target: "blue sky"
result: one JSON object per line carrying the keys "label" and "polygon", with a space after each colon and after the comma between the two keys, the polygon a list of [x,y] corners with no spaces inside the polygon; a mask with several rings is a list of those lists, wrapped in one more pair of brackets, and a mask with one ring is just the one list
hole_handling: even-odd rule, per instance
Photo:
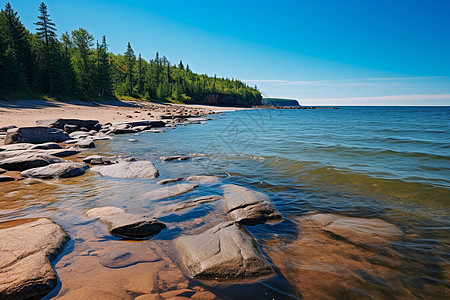
{"label": "blue sky", "polygon": [[[123,53],[129,40],[135,51],[147,59],[153,58],[156,52],[166,55],[171,62],[176,63],[181,59],[196,72],[243,80],[252,86],[256,84],[265,96],[295,98],[305,105],[450,105],[450,1],[445,0],[416,1],[412,0],[369,0],[251,1],[155,0],[151,1],[137,0],[117,1],[95,0],[62,1],[53,0],[45,2],[60,34],[83,26],[98,39],[106,35],[112,52]],[[38,13],[37,9],[41,1],[33,0],[10,1],[28,29],[32,29]],[[1,1],[2,7],[7,2]]]}

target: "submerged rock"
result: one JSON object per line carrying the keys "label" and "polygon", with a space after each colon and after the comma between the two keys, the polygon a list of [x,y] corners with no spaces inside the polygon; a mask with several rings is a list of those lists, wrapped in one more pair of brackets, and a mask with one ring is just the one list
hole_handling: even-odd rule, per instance
{"label": "submerged rock", "polygon": [[225,210],[230,220],[238,222],[245,225],[252,225],[261,224],[271,220],[281,220],[282,217],[273,204],[268,195],[260,192],[236,185],[229,184],[221,187],[224,191]]}
{"label": "submerged rock", "polygon": [[197,184],[185,183],[180,183],[182,184],[178,184],[159,188],[146,193],[142,196],[149,200],[157,200],[162,199],[169,198],[186,193],[199,186]]}
{"label": "submerged rock", "polygon": [[158,171],[154,166],[152,162],[148,161],[135,161],[133,162],[118,162],[120,163],[104,166],[95,166],[91,168],[91,171],[99,174],[105,176],[120,178],[150,178],[154,179],[159,175]]}
{"label": "submerged rock", "polygon": [[330,233],[354,244],[372,247],[376,247],[385,245],[390,240],[403,234],[401,230],[396,226],[379,219],[370,219],[349,217],[345,217],[332,214],[315,214],[301,219],[301,223],[304,225],[314,226],[319,229]]}
{"label": "submerged rock", "polygon": [[21,172],[20,177],[36,178],[44,179],[61,178],[67,178],[79,176],[83,175],[88,168],[87,164],[81,163],[66,162],[64,163],[59,163],[51,164],[47,166],[29,169],[25,171]]}
{"label": "submerged rock", "polygon": [[40,298],[48,293],[56,286],[58,279],[56,273],[51,264],[51,263],[61,251],[69,238],[68,234],[58,225],[48,219],[38,219],[38,220],[0,230],[0,272],[2,280],[0,280],[0,299],[17,299]]}
{"label": "submerged rock", "polygon": [[151,218],[146,216],[142,216],[126,213],[122,208],[107,207],[105,208],[93,208],[85,213],[86,216],[97,219],[106,226],[111,235],[127,238],[142,238],[151,237],[157,234],[167,226],[155,218]]}
{"label": "submerged rock", "polygon": [[205,183],[217,183],[219,182],[219,178],[215,176],[211,175],[198,175],[194,176],[188,176],[190,177],[186,178],[186,181],[190,182]]}
{"label": "submerged rock", "polygon": [[229,222],[218,225],[198,235],[190,236],[181,236],[174,241],[180,258],[184,266],[193,278],[224,280],[226,279],[255,278],[274,274],[274,271],[258,249],[254,238],[245,231],[237,224]]}
{"label": "submerged rock", "polygon": [[59,163],[66,162],[62,159],[51,155],[46,154],[36,153],[31,153],[29,154],[21,154],[21,155],[0,160],[0,167],[7,170],[12,171],[23,171],[28,169],[40,167],[55,163]]}
{"label": "submerged rock", "polygon": [[147,262],[152,262],[160,260],[160,256],[155,253],[155,251],[148,247],[144,252],[141,247],[135,247],[136,250],[134,252],[133,244],[119,248],[115,248],[100,256],[100,264],[106,267],[111,268],[122,268],[130,266],[138,263]]}
{"label": "submerged rock", "polygon": [[63,131],[59,129],[47,127],[22,127],[9,130],[5,138],[4,144],[7,145],[8,144],[25,143],[40,144],[50,142],[54,142],[59,143],[70,139],[69,135]]}

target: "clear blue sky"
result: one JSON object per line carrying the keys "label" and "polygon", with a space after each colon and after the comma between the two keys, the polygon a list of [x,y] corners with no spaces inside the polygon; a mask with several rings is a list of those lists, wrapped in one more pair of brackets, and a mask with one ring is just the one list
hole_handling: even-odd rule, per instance
{"label": "clear blue sky", "polygon": [[[136,53],[141,53],[145,59],[153,58],[156,52],[166,55],[171,62],[176,63],[181,59],[196,72],[244,80],[251,85],[256,85],[267,97],[283,97],[300,99],[303,105],[450,105],[450,0],[365,0],[253,1],[155,0],[151,1],[139,0],[115,1],[90,0],[64,1],[50,0],[45,2],[60,34],[83,26],[98,39],[106,35],[112,52],[123,53],[129,40]],[[28,28],[33,30],[40,0],[14,0],[10,2]],[[0,1],[3,8],[6,1]]]}

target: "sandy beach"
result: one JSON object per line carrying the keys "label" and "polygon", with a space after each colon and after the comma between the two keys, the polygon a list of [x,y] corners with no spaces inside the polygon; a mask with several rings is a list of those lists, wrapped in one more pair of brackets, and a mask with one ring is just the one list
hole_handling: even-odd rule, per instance
{"label": "sandy beach", "polygon": [[13,101],[0,101],[0,127],[13,125],[18,126],[35,126],[37,120],[42,120],[62,118],[72,118],[86,120],[97,120],[102,124],[112,122],[128,121],[134,119],[158,119],[161,115],[174,112],[181,109],[189,111],[197,111],[202,115],[214,112],[240,110],[248,108],[230,107],[222,107],[202,105],[192,105],[164,104],[152,102],[134,101],[113,101],[95,102],[73,101],[21,100]]}

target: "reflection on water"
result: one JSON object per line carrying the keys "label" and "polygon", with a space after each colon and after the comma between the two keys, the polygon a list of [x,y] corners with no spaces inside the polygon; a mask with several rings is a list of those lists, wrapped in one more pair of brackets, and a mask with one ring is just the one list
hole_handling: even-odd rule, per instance
{"label": "reflection on water", "polygon": [[[449,195],[448,112],[432,118],[434,110],[412,110],[403,118],[404,112],[378,108],[368,112],[353,107],[337,110],[269,112],[265,111],[229,113],[205,124],[183,127],[163,133],[140,133],[139,143],[129,143],[130,135],[118,136],[114,141],[97,141],[98,149],[86,151],[83,156],[100,153],[109,155],[122,154],[153,161],[160,172],[161,179],[203,174],[216,175],[222,180],[220,184],[204,185],[184,195],[151,202],[141,195],[157,187],[156,180],[104,178],[91,173],[72,179],[50,180],[23,180],[0,184],[0,221],[24,218],[50,217],[67,231],[73,239],[55,265],[61,284],[47,298],[61,297],[65,299],[96,298],[115,298],[132,299],[145,294],[160,294],[164,297],[179,296],[200,299],[235,299],[239,298],[284,299],[298,298],[313,299],[395,299],[416,298],[441,299],[449,296]],[[172,241],[181,234],[197,234],[227,219],[223,207],[223,199],[178,211],[167,211],[167,208],[183,201],[206,195],[223,195],[219,185],[227,183],[238,184],[268,193],[284,217],[284,221],[247,227],[277,271],[276,277],[257,282],[222,283],[193,280],[182,272],[174,255]],[[110,236],[102,224],[84,217],[85,210],[101,206],[124,207],[128,212],[156,216],[168,226],[151,240],[132,242]],[[363,219],[362,223],[351,223],[350,228],[360,228],[349,235],[340,231],[326,230],[308,221],[307,216],[320,213]],[[370,245],[376,235],[367,218],[375,218],[395,225],[402,234]],[[162,162],[157,159],[162,155],[204,153],[186,161]],[[104,260],[112,254],[128,252],[124,265],[112,267]]]}

